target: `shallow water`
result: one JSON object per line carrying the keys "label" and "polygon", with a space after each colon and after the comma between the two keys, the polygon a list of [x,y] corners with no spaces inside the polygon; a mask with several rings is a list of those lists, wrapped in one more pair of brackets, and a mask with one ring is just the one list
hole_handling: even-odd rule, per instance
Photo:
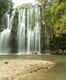
{"label": "shallow water", "polygon": [[51,69],[46,72],[41,72],[43,73],[38,72],[40,73],[35,73],[31,75],[27,76],[26,75],[24,80],[66,80],[66,56],[62,56],[54,55],[47,56],[43,55],[45,56],[33,55],[26,55],[28,56],[24,55],[22,56],[18,56],[12,55],[14,56],[10,55],[12,56],[0,56],[0,60],[6,59],[4,60],[9,59],[24,59],[29,60],[27,59],[32,60],[30,59],[35,60],[45,60],[52,61],[57,63],[56,67],[55,67]]}

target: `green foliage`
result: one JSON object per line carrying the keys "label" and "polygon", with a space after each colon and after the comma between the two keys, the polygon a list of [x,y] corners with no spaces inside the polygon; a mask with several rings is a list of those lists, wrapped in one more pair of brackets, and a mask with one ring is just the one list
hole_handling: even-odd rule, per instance
{"label": "green foliage", "polygon": [[64,54],[66,54],[66,50],[64,50]]}
{"label": "green foliage", "polygon": [[12,4],[11,0],[5,0],[7,1],[3,0],[0,0],[0,16],[3,16],[4,13],[10,9],[11,9],[12,5]]}
{"label": "green foliage", "polygon": [[[54,27],[51,29],[55,29],[53,30],[53,34],[60,36],[63,32],[64,28],[65,30],[64,25],[64,20],[65,22],[64,17],[66,18],[66,10],[65,12],[66,6],[66,1],[64,0],[59,1],[61,0],[57,1],[59,0],[55,0],[55,1],[52,6],[50,6],[46,8],[46,12],[45,19],[47,19],[48,23],[50,23],[49,27],[50,26]],[[48,5],[47,4],[47,6],[48,6]]]}
{"label": "green foliage", "polygon": [[3,31],[1,30],[2,26],[2,18],[5,12],[7,12],[7,11],[12,9],[12,0],[0,0],[0,31]]}

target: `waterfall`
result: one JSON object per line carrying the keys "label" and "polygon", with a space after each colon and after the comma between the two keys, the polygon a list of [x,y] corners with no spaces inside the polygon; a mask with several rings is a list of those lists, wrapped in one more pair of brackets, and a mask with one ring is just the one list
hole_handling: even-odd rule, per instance
{"label": "waterfall", "polygon": [[11,18],[10,15],[11,14],[5,13],[6,21],[7,19],[6,23],[7,21],[7,25],[6,29],[5,29],[1,32],[0,33],[0,54],[3,53],[7,53],[7,55],[10,50],[9,45],[9,40],[12,27],[13,20],[15,13],[15,11],[13,11],[12,14]]}
{"label": "waterfall", "polygon": [[49,50],[49,45],[50,39],[49,41],[50,36],[50,32],[49,34],[48,31],[49,33],[48,28],[45,23],[45,50]]}
{"label": "waterfall", "polygon": [[15,42],[17,40],[18,41],[17,45],[18,43],[18,54],[27,54],[38,53],[39,54],[41,49],[40,48],[40,38],[41,38],[40,34],[41,28],[40,29],[41,25],[41,23],[40,19],[41,21],[40,16],[40,7],[36,5],[37,6],[33,6],[28,8],[19,8],[17,9],[18,15],[17,13],[18,19],[17,18],[18,22],[19,23],[16,23],[14,22],[16,13],[15,12],[17,11],[12,11],[11,15],[9,12],[5,13],[4,17],[4,21],[5,25],[4,24],[4,29],[1,33],[0,31],[0,55],[2,53],[7,54],[13,49],[11,48],[9,43],[11,43],[11,39],[14,39],[9,37],[14,34],[11,34],[11,32],[14,26],[13,25],[13,24],[17,24],[18,26],[16,30],[17,30],[17,38],[15,36]]}
{"label": "waterfall", "polygon": [[40,7],[36,6],[35,8],[31,7],[32,8],[25,8],[27,9],[23,8],[22,8],[17,11],[19,12],[18,19],[18,30],[17,34],[18,42],[18,54],[24,54],[22,53],[26,54],[24,53],[28,54],[35,53],[40,53],[40,25],[41,27],[40,22]]}
{"label": "waterfall", "polygon": [[24,52],[25,52],[25,9],[20,9],[19,12],[18,18],[19,16],[18,21],[18,33],[17,31],[18,38],[17,36],[18,40],[18,51],[19,53]]}
{"label": "waterfall", "polygon": [[[40,53],[40,26],[41,28],[40,23],[40,17],[39,19],[40,15],[39,17],[40,13],[40,9],[36,7],[35,13],[36,11],[35,18],[35,26],[34,31],[35,29],[34,33],[35,31],[35,51],[39,51]],[[37,12],[38,12],[38,13],[37,14]]]}

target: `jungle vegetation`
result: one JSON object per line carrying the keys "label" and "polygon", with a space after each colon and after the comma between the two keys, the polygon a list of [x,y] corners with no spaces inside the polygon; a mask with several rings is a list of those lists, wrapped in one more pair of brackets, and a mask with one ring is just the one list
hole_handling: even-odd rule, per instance
{"label": "jungle vegetation", "polygon": [[0,24],[2,24],[2,17],[4,14],[6,12],[12,8],[13,4],[11,0],[5,0],[7,1],[3,0],[0,0]]}

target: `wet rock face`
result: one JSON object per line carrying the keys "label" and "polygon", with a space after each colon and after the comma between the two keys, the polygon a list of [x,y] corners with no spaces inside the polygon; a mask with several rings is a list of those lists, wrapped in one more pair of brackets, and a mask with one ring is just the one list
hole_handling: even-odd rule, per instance
{"label": "wet rock face", "polygon": [[[52,62],[48,61],[34,60],[6,60],[8,61],[2,60],[4,61],[0,61],[0,80],[21,80],[26,76],[30,74],[37,73],[40,71],[46,71],[51,68],[55,66],[56,64]],[[7,66],[7,64],[8,64],[8,65]]]}
{"label": "wet rock face", "polygon": [[61,54],[63,54],[63,50],[62,49],[58,49],[58,53]]}
{"label": "wet rock face", "polygon": [[0,25],[0,31],[1,33],[4,29],[4,25]]}

